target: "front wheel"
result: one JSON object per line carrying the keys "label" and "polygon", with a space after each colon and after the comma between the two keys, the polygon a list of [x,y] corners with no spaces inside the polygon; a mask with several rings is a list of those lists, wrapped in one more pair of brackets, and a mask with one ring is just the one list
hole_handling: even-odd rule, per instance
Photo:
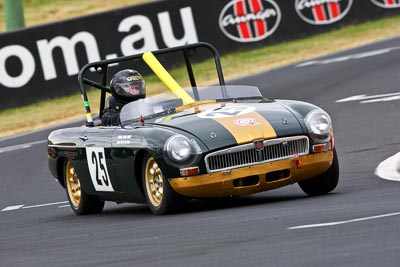
{"label": "front wheel", "polygon": [[64,179],[68,200],[72,209],[76,215],[83,215],[100,213],[104,207],[104,201],[100,201],[98,197],[89,195],[82,189],[80,181],[72,164],[70,160],[66,160],[64,164]]}
{"label": "front wheel", "polygon": [[333,161],[331,167],[324,173],[310,179],[299,182],[298,183],[300,187],[304,192],[310,196],[322,195],[330,192],[335,189],[338,183],[339,179],[339,164],[336,149],[333,149]]}
{"label": "front wheel", "polygon": [[186,198],[176,193],[171,187],[169,183],[165,178],[161,170],[153,157],[147,155],[144,157],[143,164],[142,174],[143,182],[143,187],[147,203],[151,210],[155,215],[162,215],[166,214],[175,213],[182,210],[186,206],[187,202]]}

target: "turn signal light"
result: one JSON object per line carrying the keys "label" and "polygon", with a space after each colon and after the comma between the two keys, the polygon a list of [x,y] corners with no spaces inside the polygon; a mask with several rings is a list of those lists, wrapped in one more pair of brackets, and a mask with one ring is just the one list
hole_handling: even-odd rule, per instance
{"label": "turn signal light", "polygon": [[327,145],[325,144],[317,144],[319,145],[314,145],[313,148],[313,152],[318,153],[327,151]]}
{"label": "turn signal light", "polygon": [[192,167],[184,168],[180,169],[180,175],[183,176],[191,176],[196,175],[200,173],[199,168],[199,167],[195,166],[197,167]]}

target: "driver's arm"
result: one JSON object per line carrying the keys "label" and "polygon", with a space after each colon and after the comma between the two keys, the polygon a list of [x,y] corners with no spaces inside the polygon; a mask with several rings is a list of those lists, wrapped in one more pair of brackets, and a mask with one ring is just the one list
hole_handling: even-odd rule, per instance
{"label": "driver's arm", "polygon": [[120,124],[120,112],[114,109],[109,109],[107,110],[106,110],[101,119],[102,125],[107,126],[116,125]]}

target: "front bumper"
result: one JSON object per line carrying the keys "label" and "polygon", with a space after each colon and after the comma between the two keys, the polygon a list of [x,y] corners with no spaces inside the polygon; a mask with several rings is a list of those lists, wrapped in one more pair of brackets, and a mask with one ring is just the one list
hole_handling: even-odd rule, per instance
{"label": "front bumper", "polygon": [[[246,195],[269,190],[279,188],[294,183],[314,177],[327,171],[331,165],[333,160],[333,151],[307,155],[301,157],[288,159],[256,165],[235,169],[228,172],[218,172],[210,174],[186,177],[173,178],[169,179],[171,187],[178,193],[185,196],[198,198],[209,197],[222,197]],[[299,159],[301,163],[301,168],[298,168]]]}

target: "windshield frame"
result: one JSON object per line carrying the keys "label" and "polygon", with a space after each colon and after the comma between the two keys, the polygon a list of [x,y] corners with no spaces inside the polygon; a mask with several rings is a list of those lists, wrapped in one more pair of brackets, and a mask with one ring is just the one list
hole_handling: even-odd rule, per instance
{"label": "windshield frame", "polygon": [[260,100],[264,99],[259,89],[255,86],[239,85],[214,85],[212,86],[191,88],[191,89],[185,91],[191,96],[196,96],[196,101],[185,105],[183,105],[183,101],[170,92],[168,91],[164,93],[156,95],[128,103],[122,109],[120,115],[120,120],[123,125],[142,121],[145,119],[150,119],[162,116],[165,116],[184,111],[185,109],[208,104],[220,102],[233,102],[251,100]]}

